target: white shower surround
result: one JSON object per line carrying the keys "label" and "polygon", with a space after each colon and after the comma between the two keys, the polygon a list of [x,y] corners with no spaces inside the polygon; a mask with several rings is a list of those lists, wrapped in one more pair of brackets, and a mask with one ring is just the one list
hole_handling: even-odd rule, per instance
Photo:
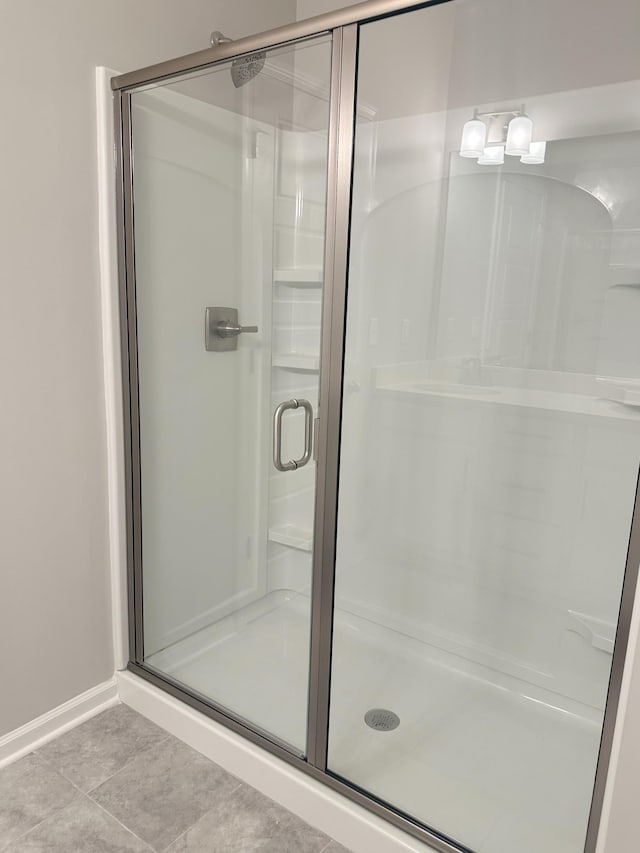
{"label": "white shower surround", "polygon": [[[114,301],[116,291],[112,218],[114,208],[112,190],[113,176],[109,164],[111,149],[110,135],[104,132],[110,122],[110,92],[105,84],[109,74],[103,71],[99,78],[101,128],[98,138],[101,163],[101,254],[107,418],[110,424],[109,465],[113,609],[115,648],[119,668],[126,667],[126,615],[123,611],[124,570],[121,445],[118,435],[120,428],[120,401],[119,374],[114,366],[119,362],[119,342]],[[284,773],[288,778],[286,789],[288,794],[279,801],[357,850],[423,850],[427,848],[334,794],[310,781],[255,747],[241,743],[229,746],[237,737],[224,730],[225,749],[221,749],[221,763],[256,784],[258,764],[271,763],[268,782],[261,788],[278,800],[277,790],[270,786]],[[201,734],[207,729],[212,735],[212,744],[221,733],[215,724],[157,691],[130,674],[120,676],[121,694],[124,699],[189,741],[197,740],[202,745]],[[638,615],[636,606],[621,698],[620,709],[598,849],[600,853],[615,853],[607,849],[605,840],[606,820],[611,803],[617,758],[622,739],[622,723],[631,680],[634,653],[638,638]],[[328,817],[320,802],[328,797],[337,799],[344,809],[345,830],[337,833],[334,826],[320,825]],[[633,721],[628,720],[624,736],[634,738]],[[371,847],[372,832],[379,832],[380,847]],[[314,797],[318,804],[318,819],[312,819]],[[300,807],[299,794],[305,788],[304,806]],[[208,745],[206,754],[218,761]],[[362,844],[356,837],[362,831]],[[253,755],[247,762],[247,752]]]}

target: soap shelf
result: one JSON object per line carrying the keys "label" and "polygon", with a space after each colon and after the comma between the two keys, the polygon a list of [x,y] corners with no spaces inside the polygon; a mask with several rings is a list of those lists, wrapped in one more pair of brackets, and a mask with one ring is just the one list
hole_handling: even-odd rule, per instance
{"label": "soap shelf", "polygon": [[311,354],[299,353],[274,354],[272,358],[272,366],[290,370],[300,371],[315,372],[319,372],[320,361],[319,356]]}
{"label": "soap shelf", "polygon": [[311,552],[313,543],[313,534],[311,530],[297,527],[287,524],[272,527],[269,530],[268,537],[269,541],[275,542],[292,548],[306,552]]}
{"label": "soap shelf", "polygon": [[608,400],[614,401],[630,407],[640,407],[640,383],[636,380],[622,380],[601,378],[599,376],[596,381],[603,397]]}
{"label": "soap shelf", "polygon": [[308,288],[321,288],[323,284],[323,270],[316,268],[290,268],[288,269],[276,269],[274,272],[274,284],[284,285],[289,287]]}
{"label": "soap shelf", "polygon": [[581,636],[590,643],[593,647],[609,654],[613,654],[616,630],[616,625],[576,611],[570,610],[568,612],[573,621],[570,629]]}

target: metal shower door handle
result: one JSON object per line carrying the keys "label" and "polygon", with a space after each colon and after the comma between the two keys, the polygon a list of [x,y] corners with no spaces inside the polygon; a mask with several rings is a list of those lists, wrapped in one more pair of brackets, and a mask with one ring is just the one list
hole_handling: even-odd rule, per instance
{"label": "metal shower door handle", "polygon": [[[275,468],[280,471],[292,471],[302,467],[308,463],[312,455],[313,433],[313,409],[308,400],[295,398],[279,404],[276,408],[274,414],[273,441],[273,460]],[[305,412],[305,440],[303,456],[296,460],[291,460],[283,463],[281,457],[282,447],[282,419],[285,411],[298,409],[303,408]]]}

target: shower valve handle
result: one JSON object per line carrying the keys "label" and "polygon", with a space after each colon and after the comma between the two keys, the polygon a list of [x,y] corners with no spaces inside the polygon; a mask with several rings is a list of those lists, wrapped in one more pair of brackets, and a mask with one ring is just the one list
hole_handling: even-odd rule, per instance
{"label": "shower valve handle", "polygon": [[242,326],[240,325],[227,323],[223,321],[217,324],[217,333],[219,337],[226,338],[235,337],[242,333],[258,333],[258,326],[254,325],[248,326]]}
{"label": "shower valve handle", "polygon": [[205,347],[207,351],[220,352],[237,350],[239,336],[243,333],[257,333],[259,330],[257,325],[244,326],[239,323],[238,312],[236,308],[218,306],[205,308]]}

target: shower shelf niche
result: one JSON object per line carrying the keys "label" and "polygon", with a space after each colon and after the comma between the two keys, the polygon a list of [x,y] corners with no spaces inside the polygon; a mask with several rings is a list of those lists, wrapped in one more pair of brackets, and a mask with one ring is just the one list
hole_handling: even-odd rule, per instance
{"label": "shower shelf niche", "polygon": [[616,631],[616,625],[576,611],[571,610],[567,611],[572,621],[570,629],[581,636],[590,643],[593,647],[610,655],[613,654]]}
{"label": "shower shelf niche", "polygon": [[288,269],[276,269],[274,272],[274,284],[297,288],[321,288],[323,283],[323,270],[319,268],[290,268]]}
{"label": "shower shelf niche", "polygon": [[277,543],[299,550],[311,553],[313,537],[312,530],[308,529],[299,528],[289,524],[275,526],[270,528],[268,535],[269,541]]}
{"label": "shower shelf niche", "polygon": [[632,380],[624,380],[597,378],[597,382],[605,399],[617,402],[629,407],[636,408],[640,407],[640,382]]}
{"label": "shower shelf niche", "polygon": [[319,372],[319,359],[318,355],[292,352],[294,353],[274,354],[272,360],[272,366],[296,371]]}

